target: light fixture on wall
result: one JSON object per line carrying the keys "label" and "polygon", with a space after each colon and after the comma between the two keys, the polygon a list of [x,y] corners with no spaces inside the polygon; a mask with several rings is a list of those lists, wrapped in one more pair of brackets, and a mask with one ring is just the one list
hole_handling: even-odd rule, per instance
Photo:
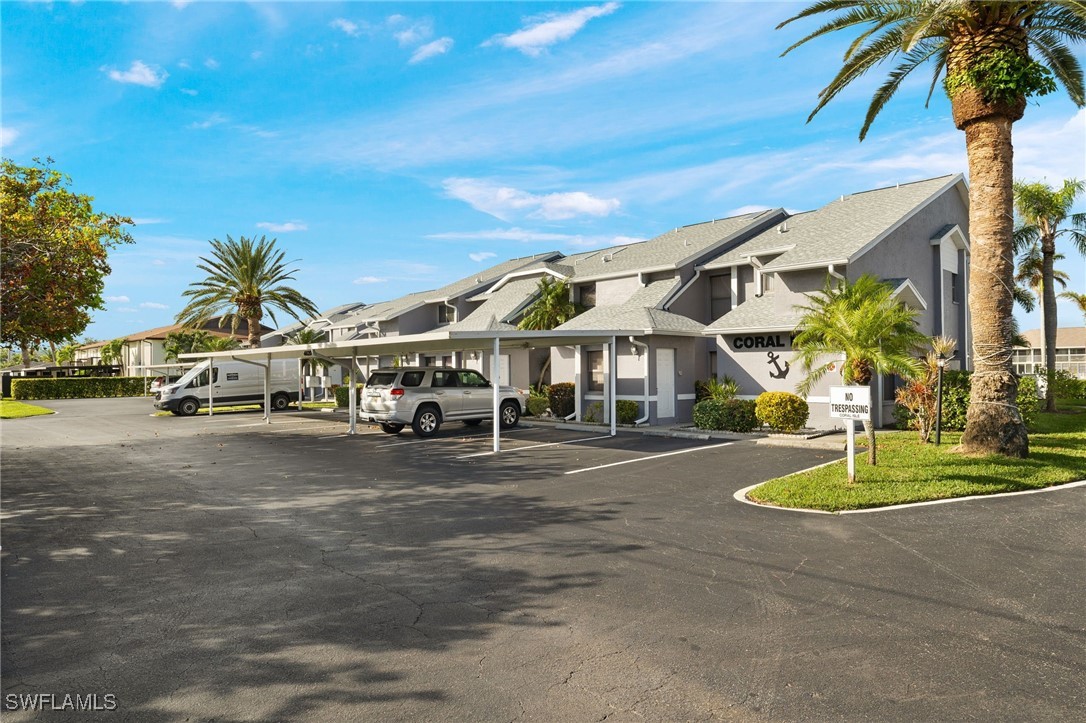
{"label": "light fixture on wall", "polygon": [[473,362],[478,360],[478,352],[473,350],[470,354],[470,358]]}
{"label": "light fixture on wall", "polygon": [[641,348],[636,345],[631,344],[630,349],[630,353],[640,359],[641,355]]}

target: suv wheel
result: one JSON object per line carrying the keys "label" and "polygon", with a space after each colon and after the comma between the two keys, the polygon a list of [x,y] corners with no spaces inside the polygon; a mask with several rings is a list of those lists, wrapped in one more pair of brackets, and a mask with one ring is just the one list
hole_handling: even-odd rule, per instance
{"label": "suv wheel", "polygon": [[412,423],[412,429],[417,436],[425,438],[431,437],[438,432],[441,422],[440,412],[436,406],[428,405],[419,409],[416,414]]}
{"label": "suv wheel", "polygon": [[396,423],[385,423],[383,422],[378,424],[384,433],[392,435],[399,434],[405,426],[404,424]]}
{"label": "suv wheel", "polygon": [[290,396],[284,393],[279,393],[272,396],[271,401],[271,408],[275,411],[282,411],[288,409],[291,401]]}
{"label": "suv wheel", "polygon": [[520,416],[519,406],[516,402],[510,401],[505,401],[501,406],[499,411],[500,423],[501,428],[506,429],[514,427],[518,424]]}

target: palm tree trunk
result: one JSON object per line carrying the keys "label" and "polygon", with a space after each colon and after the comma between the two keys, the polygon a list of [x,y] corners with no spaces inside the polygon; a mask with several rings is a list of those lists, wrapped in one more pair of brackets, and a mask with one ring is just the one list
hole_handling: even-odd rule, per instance
{"label": "palm tree trunk", "polygon": [[1056,362],[1055,357],[1057,326],[1057,316],[1054,271],[1054,258],[1056,251],[1053,239],[1042,239],[1042,285],[1041,294],[1043,345],[1046,374],[1045,408],[1047,412],[1055,412],[1055,380]]}
{"label": "palm tree trunk", "polygon": [[248,341],[250,348],[261,348],[261,334],[260,317],[246,317],[248,336]]}
{"label": "palm tree trunk", "polygon": [[1016,403],[1018,383],[1012,366],[1013,259],[1012,246],[1013,170],[1012,119],[1003,113],[974,119],[964,126],[971,186],[969,214],[972,264],[970,278],[969,301],[972,319],[974,371],[962,447],[966,453],[988,454],[993,453],[1022,458],[1028,456],[1028,436]]}

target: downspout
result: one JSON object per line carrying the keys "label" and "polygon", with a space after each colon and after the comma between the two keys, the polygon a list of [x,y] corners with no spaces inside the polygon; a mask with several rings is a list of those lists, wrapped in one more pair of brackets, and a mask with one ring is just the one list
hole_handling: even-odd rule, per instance
{"label": "downspout", "polygon": [[834,264],[829,264],[827,268],[827,272],[829,276],[833,277],[841,281],[847,281],[846,277],[842,274],[836,271]]}
{"label": "downspout", "polygon": [[631,335],[629,338],[631,345],[642,348],[643,365],[644,391],[643,395],[645,412],[644,416],[634,421],[634,425],[638,426],[647,422],[650,417],[650,409],[649,368],[649,357],[648,352],[649,348],[647,344],[638,341]]}

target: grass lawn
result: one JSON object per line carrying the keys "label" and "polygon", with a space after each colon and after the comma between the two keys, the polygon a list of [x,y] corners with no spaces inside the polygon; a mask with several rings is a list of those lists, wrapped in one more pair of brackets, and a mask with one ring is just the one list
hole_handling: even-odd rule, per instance
{"label": "grass lawn", "polygon": [[966,457],[952,450],[960,441],[961,433],[943,432],[941,446],[921,444],[916,432],[896,432],[878,436],[878,465],[872,468],[866,464],[866,448],[857,446],[856,484],[848,485],[845,460],[812,470],[769,481],[748,492],[748,498],[757,502],[784,507],[839,511],[967,496],[1036,489],[1086,479],[1086,407],[1065,407],[1067,411],[1038,415],[1037,429],[1030,433],[1030,453],[1027,459],[1011,459],[998,456]]}
{"label": "grass lawn", "polygon": [[54,414],[52,410],[18,401],[7,398],[5,398],[0,401],[0,419],[13,419],[29,417],[41,415]]}

